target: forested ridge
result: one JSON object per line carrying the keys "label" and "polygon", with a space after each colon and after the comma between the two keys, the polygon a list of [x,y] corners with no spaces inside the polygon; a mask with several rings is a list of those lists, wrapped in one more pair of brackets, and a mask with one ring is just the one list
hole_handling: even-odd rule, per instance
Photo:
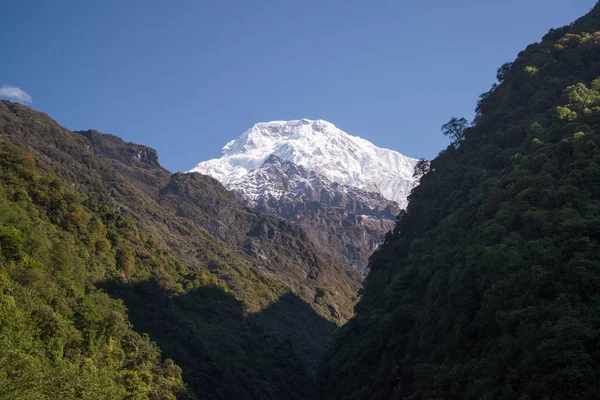
{"label": "forested ridge", "polygon": [[[176,398],[186,398],[187,389],[181,379],[181,369],[170,360],[161,361],[159,348],[145,335],[136,333],[129,322],[123,302],[113,299],[93,285],[104,279],[118,279],[128,273],[134,279],[151,275],[149,266],[155,263],[174,271],[183,271],[179,265],[121,214],[102,207],[94,212],[82,204],[83,197],[72,190],[21,148],[2,140],[0,144],[0,331],[0,398],[9,399]],[[145,267],[132,270],[131,250],[135,250]],[[200,278],[217,285],[216,279],[207,275]]]}
{"label": "forested ridge", "polygon": [[370,260],[371,271],[364,284],[364,292],[355,309],[357,315],[338,331],[331,350],[323,364],[317,387],[321,399],[597,399],[600,387],[600,4],[587,15],[567,27],[551,30],[540,43],[530,45],[515,60],[498,69],[498,83],[480,97],[472,125],[457,117],[442,127],[453,143],[424,169],[420,184],[411,194],[408,209],[400,214],[396,226]]}
{"label": "forested ridge", "polygon": [[[341,294],[355,292],[351,278],[337,274],[336,265],[326,263],[327,257],[316,251],[299,228],[275,217],[265,217],[244,209],[216,180],[196,174],[173,175],[159,166],[156,151],[96,132],[70,132],[45,115],[19,104],[4,101],[0,103],[0,283],[2,300],[0,326],[0,399],[90,398],[133,399],[203,398],[210,399],[311,399],[317,366],[334,330],[352,305],[350,296],[333,299],[333,290]],[[282,247],[286,248],[264,268],[255,257]],[[218,220],[225,215],[232,223],[225,225]]]}

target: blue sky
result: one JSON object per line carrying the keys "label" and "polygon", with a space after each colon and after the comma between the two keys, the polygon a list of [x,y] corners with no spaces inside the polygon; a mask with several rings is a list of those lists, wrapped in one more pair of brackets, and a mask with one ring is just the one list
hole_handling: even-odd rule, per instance
{"label": "blue sky", "polygon": [[328,120],[349,133],[413,157],[433,158],[447,143],[440,133],[440,126],[453,116],[472,117],[477,97],[494,83],[496,69],[531,43],[539,40],[550,28],[565,25],[593,8],[595,0],[418,0],[362,0],[310,0],[134,1],[21,0],[2,3],[0,15],[0,84],[21,88],[24,93],[0,87],[0,94],[33,98],[32,107],[47,113],[68,129],[96,129],[157,148],[162,164],[172,171],[189,169],[202,160],[217,157],[223,145],[259,121],[307,118]]}

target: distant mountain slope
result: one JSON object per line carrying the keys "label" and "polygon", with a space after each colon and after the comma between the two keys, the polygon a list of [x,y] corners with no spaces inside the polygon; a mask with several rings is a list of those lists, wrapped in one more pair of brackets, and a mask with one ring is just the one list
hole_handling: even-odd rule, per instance
{"label": "distant mountain slope", "polygon": [[411,195],[408,209],[400,215],[398,224],[370,261],[371,270],[365,282],[363,295],[356,308],[358,314],[337,333],[334,345],[323,366],[317,387],[321,399],[597,399],[600,387],[600,101],[600,4],[585,17],[564,28],[551,30],[540,43],[533,44],[498,71],[499,83],[479,98],[475,125],[431,162],[431,169]]}
{"label": "distant mountain slope", "polygon": [[[106,223],[125,230],[110,248],[114,261],[110,274],[100,271],[87,282],[123,300],[134,329],[156,341],[166,357],[172,358],[183,368],[183,377],[199,397],[212,399],[309,398],[316,367],[335,326],[351,316],[357,287],[343,267],[314,247],[301,228],[286,220],[246,209],[214,179],[198,174],[172,174],[159,166],[157,152],[147,147],[125,142],[114,136],[91,131],[73,133],[61,127],[49,117],[19,104],[3,101],[0,105],[0,138],[30,154],[37,164],[49,165],[59,181],[82,197],[82,208]],[[145,246],[170,260],[157,262],[146,254]]]}
{"label": "distant mountain slope", "polygon": [[350,267],[348,273],[364,272],[368,258],[391,227],[400,209],[406,206],[406,198],[414,185],[413,170],[416,160],[408,158],[394,151],[378,148],[366,140],[349,135],[328,122],[304,120],[258,123],[238,138],[227,144],[223,149],[221,158],[202,162],[192,170],[212,176],[233,192],[245,204],[263,212],[284,217],[302,225],[320,250]]}
{"label": "distant mountain slope", "polygon": [[[172,174],[158,164],[155,151],[144,146],[127,143],[112,135],[105,135],[95,131],[81,131],[82,135],[89,139],[97,157],[113,167],[131,183],[142,190],[160,206],[184,220],[204,229],[229,249],[292,289],[322,314],[339,323],[348,319],[352,314],[353,300],[357,290],[354,280],[347,276],[343,266],[313,247],[301,228],[283,219],[259,213],[243,207],[235,197],[212,178],[199,174]],[[178,248],[179,244],[173,243],[174,248]]]}

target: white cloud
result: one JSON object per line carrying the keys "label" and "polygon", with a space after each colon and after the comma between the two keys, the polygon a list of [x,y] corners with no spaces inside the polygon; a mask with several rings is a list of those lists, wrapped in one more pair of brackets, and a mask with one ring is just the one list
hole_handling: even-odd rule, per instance
{"label": "white cloud", "polygon": [[27,93],[20,88],[8,85],[0,86],[0,98],[3,98],[23,103],[32,103],[32,97]]}

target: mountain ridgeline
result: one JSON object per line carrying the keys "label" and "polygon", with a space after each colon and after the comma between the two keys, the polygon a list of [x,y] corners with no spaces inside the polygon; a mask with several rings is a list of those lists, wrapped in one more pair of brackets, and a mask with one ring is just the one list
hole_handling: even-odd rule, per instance
{"label": "mountain ridgeline", "polygon": [[329,343],[334,328],[351,317],[359,280],[348,275],[345,267],[316,249],[302,228],[282,218],[262,215],[244,207],[214,179],[198,174],[171,174],[160,166],[155,150],[94,131],[70,132],[47,116],[20,104],[2,101],[0,105],[0,322],[0,398],[39,399],[201,398],[212,399],[311,399],[318,364]]}
{"label": "mountain ridgeline", "polygon": [[364,293],[356,307],[356,316],[337,332],[332,348],[323,364],[317,387],[320,399],[598,399],[600,385],[600,4],[587,15],[565,28],[551,30],[540,43],[533,44],[498,71],[498,83],[478,101],[476,119],[469,128],[459,118],[444,126],[454,143],[439,154],[411,194],[408,209],[399,215],[399,222],[370,260],[370,272],[364,283]]}

